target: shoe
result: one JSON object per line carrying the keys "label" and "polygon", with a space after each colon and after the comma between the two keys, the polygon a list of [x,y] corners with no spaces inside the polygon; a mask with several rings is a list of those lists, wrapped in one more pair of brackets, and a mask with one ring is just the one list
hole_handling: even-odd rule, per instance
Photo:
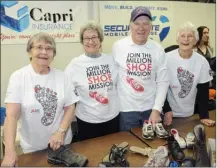
{"label": "shoe", "polygon": [[179,167],[179,163],[173,160],[172,162],[171,160],[168,167]]}
{"label": "shoe", "polygon": [[132,153],[136,153],[146,156],[152,156],[154,151],[157,149],[153,149],[149,147],[143,148],[135,146],[131,146],[130,149],[130,150]]}
{"label": "shoe", "polygon": [[179,162],[180,161],[182,161],[185,157],[185,155],[183,151],[180,147],[178,143],[175,139],[174,136],[170,135],[172,136],[169,136],[167,140],[168,142],[168,146],[169,150],[172,155],[173,159]]}
{"label": "shoe", "polygon": [[165,130],[162,124],[163,123],[156,123],[155,127],[155,131],[156,135],[160,138],[168,138],[169,137],[169,133]]}
{"label": "shoe", "polygon": [[[113,145],[110,151],[109,158],[110,163],[114,164],[113,165],[113,166],[118,167],[129,167],[129,162],[126,160],[125,155],[125,154],[127,150],[126,149],[128,148],[123,148],[116,146],[118,145]],[[113,163],[111,162],[114,161]]]}
{"label": "shoe", "polygon": [[185,138],[180,137],[178,131],[175,129],[171,129],[171,135],[173,135],[175,139],[178,143],[180,147],[180,148],[185,149],[186,147],[186,143],[184,139]]}
{"label": "shoe", "polygon": [[75,153],[70,150],[64,146],[61,146],[58,150],[54,151],[51,149],[49,145],[48,146],[48,151],[47,149],[48,155],[48,161],[51,165],[52,164],[58,165],[63,164],[68,167],[83,167],[87,165],[88,161],[87,157],[84,156],[77,153]]}
{"label": "shoe", "polygon": [[195,167],[195,160],[194,159],[190,157],[186,157],[182,162],[180,167]]}
{"label": "shoe", "polygon": [[110,150],[109,154],[108,154],[103,158],[103,162],[99,164],[101,165],[100,166],[111,167],[111,166],[114,167],[114,166],[119,167],[129,167],[129,163],[126,159],[125,157],[125,153],[129,150],[128,149],[129,144],[126,142],[122,142],[122,143],[118,145],[114,144]]}
{"label": "shoe", "polygon": [[154,139],[154,132],[152,124],[147,121],[149,120],[145,120],[143,125],[142,132],[142,137],[145,139]]}
{"label": "shoe", "polygon": [[196,139],[195,141],[195,135],[191,132],[190,132],[186,135],[185,139],[187,148],[192,149],[195,144]]}
{"label": "shoe", "polygon": [[144,87],[142,85],[135,81],[135,79],[131,78],[128,76],[127,75],[126,80],[131,86],[135,91],[139,92],[143,92],[144,91]]}
{"label": "shoe", "polygon": [[167,167],[169,164],[168,151],[166,147],[164,146],[159,146],[153,153],[153,155],[149,157],[149,158],[143,167]]}
{"label": "shoe", "polygon": [[105,97],[104,97],[101,95],[99,93],[90,91],[89,94],[89,96],[93,98],[102,104],[108,104],[108,99]]}
{"label": "shoe", "polygon": [[194,133],[196,138],[196,142],[195,149],[196,147],[195,155],[196,165],[194,166],[199,167],[209,167],[210,165],[210,163],[207,151],[206,144],[206,136],[204,130],[204,126],[200,124],[194,127]]}

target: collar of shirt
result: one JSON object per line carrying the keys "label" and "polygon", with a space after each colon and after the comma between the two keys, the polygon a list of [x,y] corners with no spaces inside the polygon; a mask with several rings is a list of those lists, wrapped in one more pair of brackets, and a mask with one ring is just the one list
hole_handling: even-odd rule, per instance
{"label": "collar of shirt", "polygon": [[132,38],[131,34],[129,37],[128,35],[128,41],[127,39],[128,45],[134,45],[141,46],[147,48],[152,48],[152,46],[150,42],[150,39],[148,39],[146,43],[142,45],[135,44],[132,39]]}

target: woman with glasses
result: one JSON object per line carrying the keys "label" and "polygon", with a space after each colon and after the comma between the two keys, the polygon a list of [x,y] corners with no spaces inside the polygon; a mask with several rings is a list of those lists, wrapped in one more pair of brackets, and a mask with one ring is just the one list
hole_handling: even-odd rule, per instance
{"label": "woman with glasses", "polygon": [[5,101],[6,105],[6,117],[4,125],[5,156],[1,166],[8,166],[12,167],[17,165],[17,157],[15,145],[17,122],[19,119],[20,125],[19,133],[20,137],[20,144],[24,153],[27,153],[47,148],[49,143],[51,148],[55,151],[62,145],[71,143],[72,138],[71,123],[74,116],[74,110],[75,106],[74,103],[78,101],[78,97],[72,92],[69,91],[74,89],[69,83],[63,72],[57,69],[50,67],[50,65],[56,54],[56,45],[54,39],[47,34],[43,33],[38,33],[29,39],[27,46],[27,50],[30,60],[30,64],[14,72],[10,78]]}
{"label": "woman with glasses", "polygon": [[[167,61],[168,71],[170,79],[170,84],[168,92],[167,101],[165,103],[163,110],[165,114],[164,120],[164,124],[168,125],[172,124],[172,117],[189,117],[193,115],[195,108],[199,114],[200,122],[208,126],[213,126],[216,122],[210,119],[209,118],[208,108],[209,90],[209,81],[212,80],[212,76],[210,74],[210,67],[207,60],[201,55],[193,51],[193,47],[196,43],[198,39],[198,33],[196,29],[191,22],[187,22],[181,26],[177,34],[177,41],[180,48],[167,53]],[[197,102],[196,99],[196,94],[197,96]]]}
{"label": "woman with glasses", "polygon": [[75,86],[76,91],[79,96],[80,100],[76,105],[76,115],[78,127],[78,139],[83,140],[117,132],[119,131],[119,113],[116,90],[116,78],[117,74],[115,66],[114,61],[112,57],[100,52],[101,44],[103,40],[103,30],[97,23],[93,22],[89,22],[81,28],[80,33],[80,40],[82,45],[84,49],[84,53],[78,57],[72,59],[72,60],[65,70],[66,75],[71,79],[71,83]]}

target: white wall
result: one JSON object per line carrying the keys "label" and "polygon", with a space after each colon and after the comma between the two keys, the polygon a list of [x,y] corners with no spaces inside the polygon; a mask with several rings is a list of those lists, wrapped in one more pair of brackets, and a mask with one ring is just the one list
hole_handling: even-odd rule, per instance
{"label": "white wall", "polygon": [[[171,13],[173,18],[173,22],[171,24],[171,29],[167,39],[161,44],[165,47],[176,43],[176,30],[179,25],[186,21],[192,21],[196,26],[205,25],[210,28],[210,39],[211,43],[215,50],[216,29],[215,10],[215,4],[192,3],[180,2],[150,1],[142,1],[138,2],[128,1],[126,2],[122,1],[118,1],[122,3],[133,4],[140,4],[144,5],[148,4],[152,4],[156,3],[160,6],[168,2],[171,7]],[[9,78],[12,72],[30,63],[26,51],[26,45],[1,45],[1,106],[4,106],[4,102],[5,94],[8,83]],[[79,56],[83,51],[82,45],[79,43],[57,43],[57,55],[53,61],[52,66],[63,70],[73,57]],[[92,19],[99,20],[99,12],[98,7],[100,6],[98,1],[87,2],[90,10],[88,12],[88,19]],[[121,13],[124,11],[119,11],[120,13],[114,17],[107,15],[103,15],[100,20],[102,23],[102,25],[109,21],[109,17],[113,17],[110,19],[113,23],[113,24],[117,23],[122,24],[122,20]],[[112,44],[117,39],[122,38],[121,36],[116,38],[105,38],[105,41],[103,42],[102,51],[106,53],[110,53]],[[130,12],[122,17],[126,17],[124,21],[129,21]],[[116,3],[114,0],[107,3]]]}

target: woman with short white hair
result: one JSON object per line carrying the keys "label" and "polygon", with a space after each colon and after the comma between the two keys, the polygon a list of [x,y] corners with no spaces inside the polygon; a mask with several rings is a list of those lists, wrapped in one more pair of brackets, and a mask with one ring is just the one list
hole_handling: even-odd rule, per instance
{"label": "woman with short white hair", "polygon": [[15,147],[15,142],[17,123],[18,119],[20,123],[19,133],[20,137],[20,142],[23,152],[26,153],[46,149],[50,143],[50,148],[55,151],[60,148],[63,144],[67,144],[71,143],[72,137],[71,124],[74,114],[75,103],[79,101],[78,97],[74,93],[69,91],[73,90],[73,85],[70,84],[62,71],[54,68],[50,66],[56,54],[56,45],[54,39],[45,33],[38,33],[30,38],[27,44],[27,52],[31,63],[13,73],[10,78],[5,100],[6,106],[6,117],[4,127],[5,155],[1,166],[11,166],[9,167],[17,166],[18,160]]}
{"label": "woman with short white hair", "polygon": [[172,117],[188,117],[194,115],[195,102],[197,96],[198,112],[200,117],[200,121],[204,124],[208,126],[213,126],[215,123],[215,121],[209,119],[208,107],[209,89],[209,83],[212,79],[212,77],[209,72],[210,72],[210,67],[208,61],[202,56],[194,51],[193,49],[198,39],[198,33],[196,29],[192,23],[188,22],[180,27],[177,34],[177,41],[179,48],[168,53],[166,57],[167,61],[168,71],[170,79],[170,84],[167,97],[168,103],[166,100],[163,110],[165,114],[164,120],[164,124],[168,125],[172,124]]}

